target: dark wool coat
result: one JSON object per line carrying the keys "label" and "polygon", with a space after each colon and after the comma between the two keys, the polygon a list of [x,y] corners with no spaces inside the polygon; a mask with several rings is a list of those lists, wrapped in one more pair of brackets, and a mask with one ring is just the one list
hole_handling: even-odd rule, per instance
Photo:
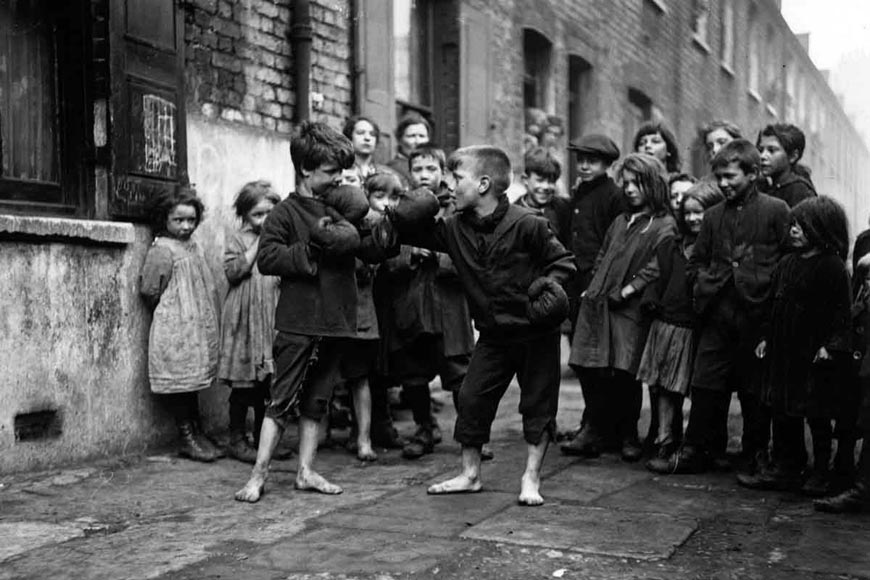
{"label": "dark wool coat", "polygon": [[[658,216],[625,213],[616,218],[606,233],[591,281],[581,302],[572,345],[570,364],[590,368],[613,368],[636,374],[647,336],[648,325],[641,311],[641,302],[646,286],[658,279],[660,272],[657,256],[658,247],[674,237],[677,231],[675,219],[671,215]],[[620,301],[618,297],[620,290],[630,283],[637,291],[626,300]]]}
{"label": "dark wool coat", "polygon": [[656,319],[677,326],[687,328],[695,327],[696,318],[692,304],[692,289],[688,282],[688,258],[692,250],[692,245],[687,243],[684,238],[674,237],[665,240],[658,246],[656,254],[661,275],[656,281],[648,285],[644,294],[642,306]]}
{"label": "dark wool coat", "polygon": [[406,187],[410,186],[412,182],[412,177],[410,171],[408,158],[401,154],[397,154],[394,158],[387,163],[387,166],[398,174]]}
{"label": "dark wool coat", "polygon": [[532,282],[540,276],[548,276],[563,284],[575,271],[572,256],[558,240],[544,217],[530,210],[509,204],[504,196],[497,211],[504,214],[493,226],[492,231],[479,229],[470,215],[456,214],[420,224],[405,224],[399,228],[403,242],[449,254],[453,262],[467,299],[471,314],[479,331],[501,338],[516,336],[530,337],[530,331],[545,333],[554,330],[555,326],[543,327],[532,325],[527,316],[528,297],[527,292]]}
{"label": "dark wool coat", "polygon": [[567,199],[560,197],[554,195],[550,203],[543,207],[537,207],[532,200],[528,198],[532,195],[528,193],[516,200],[515,204],[537,211],[547,219],[560,242],[568,249],[571,244],[571,233],[572,211],[571,202]]}
{"label": "dark wool coat", "polygon": [[788,205],[781,200],[759,193],[753,187],[742,200],[735,202],[723,201],[706,210],[700,232],[689,261],[689,274],[693,287],[693,300],[695,311],[700,314],[705,313],[713,300],[730,282],[734,285],[738,299],[752,317],[758,319],[769,296],[772,272],[783,253],[790,218]]}
{"label": "dark wool coat", "polygon": [[[793,416],[837,418],[846,394],[839,391],[847,388],[843,372],[851,362],[851,294],[849,277],[844,262],[836,256],[824,253],[804,259],[798,253],[790,253],[780,261],[773,273],[771,310],[762,330],[762,336],[767,342],[766,371],[762,389],[763,398],[775,411]],[[824,347],[834,357],[834,361],[812,363],[819,347]]]}
{"label": "dark wool coat", "polygon": [[351,254],[340,256],[319,255],[310,245],[310,232],[319,219],[327,215],[325,205],[320,200],[304,197],[293,193],[274,207],[263,225],[257,263],[260,272],[265,275],[281,276],[281,289],[275,316],[275,326],[278,331],[312,336],[353,337],[357,335],[357,296],[355,256]]}
{"label": "dark wool coat", "polygon": [[788,204],[789,208],[793,207],[803,200],[817,196],[814,186],[810,180],[793,172],[789,172],[776,182],[764,189],[765,193],[782,200]]}
{"label": "dark wool coat", "polygon": [[574,191],[570,203],[571,220],[570,233],[570,243],[566,246],[573,252],[577,269],[577,273],[572,284],[566,290],[570,298],[577,298],[586,288],[591,280],[594,267],[606,233],[614,219],[626,210],[624,195],[613,179],[605,174],[589,182],[580,182]]}

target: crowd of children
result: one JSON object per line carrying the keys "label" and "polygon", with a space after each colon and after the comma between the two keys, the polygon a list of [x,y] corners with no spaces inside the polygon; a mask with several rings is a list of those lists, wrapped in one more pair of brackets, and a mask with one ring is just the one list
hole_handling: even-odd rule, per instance
{"label": "crowd of children", "polygon": [[[233,203],[241,227],[227,239],[223,269],[230,287],[222,306],[204,253],[192,237],[205,208],[192,190],[184,187],[153,200],[154,241],[141,271],[141,295],[154,309],[148,357],[152,392],[164,398],[178,424],[181,456],[212,462],[224,452],[201,430],[196,393],[218,380],[229,387],[229,456],[254,464],[249,481],[235,494],[238,501],[259,501],[280,439],[292,422],[299,425],[296,488],[335,495],[343,490],[314,471],[318,438],[336,386],[345,384],[353,409],[353,431],[347,447],[362,461],[376,461],[376,447],[399,448],[408,460],[431,453],[441,438],[429,386],[437,376],[457,408],[454,438],[462,447],[460,474],[428,488],[430,494],[469,493],[482,489],[480,462],[492,456],[488,444],[498,404],[512,380],[517,378],[527,459],[520,485],[519,504],[541,505],[540,469],[549,444],[563,435],[562,453],[590,457],[613,450],[659,474],[677,474],[729,468],[728,423],[732,392],[740,399],[743,447],[736,461],[737,482],[752,489],[795,490],[817,498],[817,509],[838,512],[870,506],[870,446],[864,445],[856,470],[855,447],[870,427],[870,360],[866,335],[870,275],[870,235],[858,236],[850,269],[848,219],[836,200],[817,195],[806,168],[799,164],[806,144],[802,131],[791,124],[768,125],[751,144],[732,123],[717,120],[701,129],[712,172],[697,178],[680,172],[680,151],[673,133],[659,122],[642,126],[625,158],[610,138],[592,133],[570,143],[577,177],[569,196],[558,194],[563,165],[549,147],[530,144],[525,153],[520,195],[511,203],[512,166],[506,152],[491,146],[465,147],[449,155],[429,141],[430,123],[420,115],[409,115],[395,131],[400,153],[386,167],[373,162],[381,131],[370,118],[352,117],[342,134],[321,123],[304,123],[290,143],[297,176],[297,190],[282,200],[265,180],[245,184]],[[570,338],[570,366],[580,380],[585,406],[580,426],[557,435],[561,332]],[[399,385],[417,427],[409,440],[401,439],[391,423],[387,389]],[[651,405],[650,428],[643,444],[637,431],[645,385]],[[248,408],[254,412],[252,437],[246,433]],[[692,402],[684,431],[683,405]],[[811,449],[805,445],[805,423],[811,432]]]}

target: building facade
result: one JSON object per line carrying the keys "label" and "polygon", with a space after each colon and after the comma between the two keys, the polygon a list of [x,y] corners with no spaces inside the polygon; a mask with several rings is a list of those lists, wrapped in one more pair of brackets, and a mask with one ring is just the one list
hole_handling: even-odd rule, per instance
{"label": "building facade", "polygon": [[[195,235],[206,250],[220,281],[224,234],[234,226],[230,208],[235,193],[247,180],[269,179],[281,193],[294,189],[294,173],[289,156],[289,136],[295,124],[310,117],[338,127],[354,112],[371,115],[382,127],[381,155],[385,160],[396,144],[391,131],[402,114],[415,110],[433,121],[433,139],[448,149],[482,142],[504,147],[520,170],[526,108],[535,107],[563,121],[566,141],[587,132],[606,132],[626,151],[637,127],[646,120],[660,119],[675,130],[688,172],[707,173],[696,129],[709,120],[722,117],[739,124],[751,140],[765,123],[784,121],[798,123],[809,136],[805,159],[819,191],[843,201],[857,231],[870,211],[862,193],[870,186],[870,155],[822,75],[812,65],[800,40],[787,29],[775,0],[341,0],[4,0],[0,0],[0,121],[2,160],[0,179],[0,309],[0,472],[37,468],[94,456],[141,450],[174,437],[174,427],[147,385],[146,357],[149,314],[137,295],[138,272],[151,239],[141,211],[149,196],[179,182],[192,182],[207,205],[206,218]],[[202,396],[208,427],[219,430],[226,423],[226,388],[217,385]]]}

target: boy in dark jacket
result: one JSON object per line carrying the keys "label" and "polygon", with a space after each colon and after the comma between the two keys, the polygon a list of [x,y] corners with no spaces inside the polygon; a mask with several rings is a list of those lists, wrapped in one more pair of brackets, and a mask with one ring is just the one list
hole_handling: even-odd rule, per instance
{"label": "boy in dark jacket", "polygon": [[761,189],[767,194],[785,201],[790,208],[807,198],[816,196],[817,194],[811,181],[797,167],[805,148],[805,135],[799,128],[791,124],[769,124],[759,134],[756,145],[760,153],[760,170],[765,186]]}
{"label": "boy in dark jacket", "polygon": [[[396,283],[392,290],[391,321],[393,327],[389,368],[390,375],[400,381],[418,429],[404,447],[401,455],[408,459],[415,459],[432,452],[435,444],[440,440],[440,431],[433,416],[429,384],[436,376],[440,376],[442,388],[452,393],[455,399],[467,371],[474,340],[468,306],[453,264],[448,255],[422,248],[404,246],[401,255],[390,262],[394,268],[393,278]],[[425,187],[437,195],[440,205],[439,216],[446,217],[453,213],[453,203],[449,192],[441,190],[446,161],[444,151],[430,144],[423,144],[408,154],[409,172],[413,188]]]}
{"label": "boy in dark jacket", "polygon": [[769,305],[772,272],[782,254],[789,222],[789,207],[781,200],[758,192],[755,183],[759,174],[760,157],[756,147],[746,140],[738,139],[724,145],[712,162],[712,168],[725,200],[707,210],[687,268],[693,288],[693,303],[701,321],[692,384],[692,406],[683,449],[672,456],[671,470],[679,474],[707,470],[712,454],[725,452],[717,438],[727,420],[731,392],[736,390],[740,399],[743,418],[743,451],[749,474],[754,471],[757,461],[764,461],[769,441],[770,419],[760,404],[757,381],[758,364],[753,354],[763,316]]}
{"label": "boy in dark jacket", "polygon": [[561,164],[548,150],[542,147],[536,147],[524,155],[524,166],[523,183],[526,193],[516,200],[515,204],[538,211],[547,219],[560,242],[567,247],[570,245],[571,225],[571,209],[569,200],[561,197],[556,196],[556,185],[561,175]]}
{"label": "boy in dark jacket", "polygon": [[[578,313],[581,295],[589,285],[596,260],[605,235],[613,220],[627,209],[621,189],[607,173],[610,166],[619,158],[620,152],[615,143],[604,135],[588,134],[568,146],[576,154],[578,182],[570,201],[571,225],[569,247],[574,255],[577,273],[566,288],[571,306],[569,316],[572,336]],[[617,445],[616,433],[601,434],[585,428],[587,420],[584,408],[584,416],[579,428],[573,430],[574,435],[571,441],[562,446],[563,453],[575,455],[594,456],[600,453],[603,435]],[[589,380],[581,383],[586,408],[593,406],[597,394]]]}
{"label": "boy in dark jacket", "polygon": [[459,409],[453,437],[462,445],[462,474],[427,489],[430,494],[468,493],[481,491],[480,469],[481,448],[488,440],[498,404],[514,376],[518,377],[521,393],[520,409],[528,456],[518,501],[524,505],[541,505],[540,470],[549,442],[554,438],[560,376],[559,326],[567,311],[567,298],[561,286],[576,270],[570,253],[560,243],[543,217],[510,203],[505,194],[511,175],[510,161],[503,150],[489,146],[460,148],[447,162],[449,187],[456,199],[456,215],[433,220],[437,207],[427,215],[412,217],[416,206],[437,203],[422,196],[400,202],[392,219],[404,242],[447,253],[454,262],[480,336],[459,394]]}
{"label": "boy in dark jacket", "polygon": [[326,413],[333,388],[340,380],[340,359],[347,340],[357,335],[357,291],[355,275],[355,257],[360,249],[360,235],[350,220],[359,223],[368,211],[368,202],[360,189],[342,189],[353,194],[348,198],[336,198],[335,193],[344,170],[353,164],[353,149],[349,140],[323,123],[303,123],[298,134],[291,142],[291,156],[297,172],[297,190],[275,207],[263,225],[257,264],[262,274],[281,276],[281,288],[275,319],[277,333],[273,348],[276,370],[260,438],[256,462],[249,480],[235,495],[236,501],[257,502],[263,493],[271,459],[298,403],[299,415],[299,456],[295,488],[337,495],[343,491],[313,470],[320,421]]}

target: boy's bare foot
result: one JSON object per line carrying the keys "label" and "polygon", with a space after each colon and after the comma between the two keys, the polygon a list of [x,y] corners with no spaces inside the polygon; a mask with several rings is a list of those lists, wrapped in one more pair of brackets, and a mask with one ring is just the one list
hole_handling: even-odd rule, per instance
{"label": "boy's bare foot", "polygon": [[463,493],[474,493],[482,491],[482,485],[479,478],[475,477],[473,478],[463,474],[461,474],[453,478],[437,484],[430,486],[427,491],[428,494],[435,495]]}
{"label": "boy's bare foot", "polygon": [[335,495],[343,493],[343,489],[337,485],[331,483],[314,471],[309,471],[305,473],[296,474],[295,489],[305,491],[313,491],[330,495]]}
{"label": "boy's bare foot", "polygon": [[243,488],[235,493],[235,500],[244,502],[255,503],[259,500],[264,493],[264,489],[266,477],[264,472],[255,469],[252,473],[250,478]]}
{"label": "boy's bare foot", "polygon": [[368,462],[372,462],[377,460],[379,455],[374,451],[370,442],[364,443],[358,443],[357,448],[357,458],[361,461]]}
{"label": "boy's bare foot", "polygon": [[518,498],[518,504],[524,506],[538,506],[543,505],[544,500],[539,491],[540,485],[540,481],[539,476],[524,473],[521,480],[521,491]]}

